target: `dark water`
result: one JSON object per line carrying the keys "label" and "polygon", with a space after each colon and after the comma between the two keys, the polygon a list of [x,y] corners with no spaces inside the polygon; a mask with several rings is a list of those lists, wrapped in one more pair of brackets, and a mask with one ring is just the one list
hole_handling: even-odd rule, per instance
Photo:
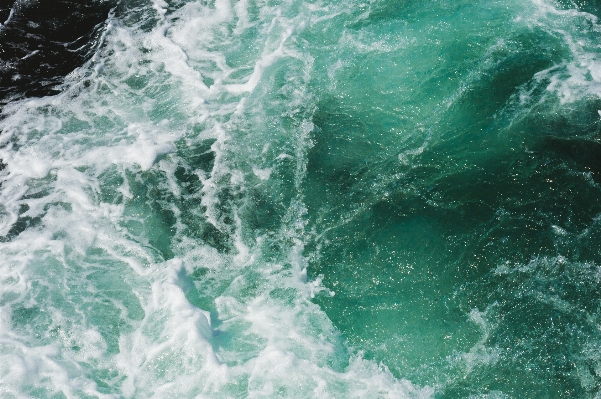
{"label": "dark water", "polygon": [[64,76],[80,66],[91,57],[96,50],[110,10],[116,6],[116,1],[106,1],[38,0],[31,1],[15,0],[3,0],[0,6],[0,20],[2,24],[0,31],[0,90],[2,103],[12,100],[30,96],[44,96],[58,93]]}

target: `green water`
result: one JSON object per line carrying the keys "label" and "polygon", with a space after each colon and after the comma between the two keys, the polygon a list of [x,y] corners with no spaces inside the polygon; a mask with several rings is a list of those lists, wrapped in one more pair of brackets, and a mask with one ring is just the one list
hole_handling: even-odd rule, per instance
{"label": "green water", "polygon": [[115,9],[93,59],[69,77],[61,95],[9,104],[0,123],[0,157],[3,161],[0,209],[0,396],[10,398],[276,397],[357,398],[597,398],[601,389],[601,143],[599,139],[601,102],[601,5],[593,1],[510,0],[504,1],[225,1],[124,1]]}
{"label": "green water", "polygon": [[[336,296],[317,300],[350,344],[369,358],[385,363],[394,374],[420,384],[440,386],[440,397],[461,397],[498,391],[513,397],[586,397],[598,391],[599,290],[598,262],[599,166],[599,99],[589,94],[566,105],[548,91],[549,77],[536,74],[567,62],[577,63],[560,33],[530,19],[532,5],[506,2],[391,2],[377,5],[367,18],[347,25],[343,35],[355,38],[386,38],[385,45],[401,47],[392,51],[341,52],[340,58],[351,67],[337,74],[336,87],[321,96],[312,120],[316,127],[307,165],[306,200],[315,234],[310,269],[312,276],[323,275],[323,284],[336,292]],[[594,46],[596,27],[577,25],[570,34],[584,37]],[[557,18],[565,30],[568,18]],[[594,84],[590,78],[581,85]]]}

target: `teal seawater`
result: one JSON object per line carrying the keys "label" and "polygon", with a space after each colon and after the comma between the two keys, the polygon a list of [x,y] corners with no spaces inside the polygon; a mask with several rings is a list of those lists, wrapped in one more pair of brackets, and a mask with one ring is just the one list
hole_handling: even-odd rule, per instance
{"label": "teal seawater", "polygon": [[68,76],[59,95],[8,103],[0,123],[0,236],[0,396],[8,398],[253,398],[276,397],[303,398],[601,398],[601,35],[601,4],[594,1],[512,0],[400,1],[122,0],[112,13],[91,60]]}

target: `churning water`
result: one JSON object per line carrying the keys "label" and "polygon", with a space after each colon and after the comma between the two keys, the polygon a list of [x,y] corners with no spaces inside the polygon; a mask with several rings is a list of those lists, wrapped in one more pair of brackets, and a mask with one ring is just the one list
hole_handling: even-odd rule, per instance
{"label": "churning water", "polygon": [[[601,398],[601,1],[535,0],[153,0],[89,1],[75,12],[65,0],[52,17],[40,12],[30,19],[25,11],[53,0],[19,0],[3,7],[1,81],[4,100],[0,128],[0,394],[1,398]],[[57,26],[86,17],[88,25],[68,38],[52,33]]]}

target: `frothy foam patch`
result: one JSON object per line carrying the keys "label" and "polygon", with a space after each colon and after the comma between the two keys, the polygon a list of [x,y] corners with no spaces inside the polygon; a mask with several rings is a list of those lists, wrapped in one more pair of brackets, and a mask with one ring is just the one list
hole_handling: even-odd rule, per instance
{"label": "frothy foam patch", "polygon": [[[152,135],[147,134],[145,127],[133,124],[128,127],[128,136],[136,140],[131,143],[125,143],[114,146],[94,149],[84,156],[85,164],[121,164],[125,163],[136,164],[140,166],[142,170],[146,171],[150,169],[161,156],[176,152],[176,147],[168,142],[160,143],[160,135],[156,134]],[[151,130],[157,130],[153,126]]]}
{"label": "frothy foam patch", "polygon": [[[242,276],[234,277],[223,295],[215,299],[216,309],[213,316],[218,325],[211,327],[209,314],[192,305],[185,296],[195,296],[195,289],[202,293],[203,285],[191,279],[186,269],[195,270],[180,260],[173,260],[153,271],[152,298],[145,306],[145,319],[135,333],[123,337],[120,342],[121,353],[117,362],[123,373],[130,376],[124,384],[123,392],[126,397],[146,396],[163,397],[176,393],[184,396],[197,395],[231,397],[242,395],[246,397],[269,397],[284,394],[288,397],[337,397],[368,398],[385,392],[388,397],[426,398],[434,394],[431,389],[416,389],[410,382],[396,379],[387,371],[360,357],[354,357],[346,364],[340,353],[341,345],[334,328],[316,305],[307,301],[303,283],[285,272],[281,265],[249,265],[255,272]],[[227,267],[215,273],[228,274]],[[258,280],[253,280],[253,273],[261,275]],[[256,296],[252,293],[270,292]]]}
{"label": "frothy foam patch", "polygon": [[561,37],[571,54],[571,59],[567,60],[544,71],[538,72],[534,79],[541,81],[548,81],[547,90],[556,94],[562,104],[570,103],[581,99],[587,96],[601,97],[601,55],[598,50],[599,24],[598,18],[594,15],[574,9],[563,10],[558,8],[552,3],[545,0],[532,0],[538,11],[532,15],[534,19],[532,23]]}

